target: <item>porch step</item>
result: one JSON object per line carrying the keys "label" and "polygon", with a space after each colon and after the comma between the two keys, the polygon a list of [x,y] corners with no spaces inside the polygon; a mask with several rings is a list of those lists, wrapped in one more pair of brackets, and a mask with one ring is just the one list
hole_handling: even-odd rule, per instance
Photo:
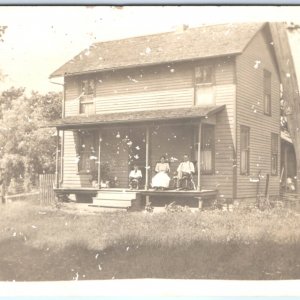
{"label": "porch step", "polygon": [[98,191],[97,195],[95,198],[99,200],[132,200],[136,199],[136,192],[127,191],[123,192],[122,191],[118,192],[112,191],[113,192],[107,191]]}
{"label": "porch step", "polygon": [[110,208],[121,208],[126,209],[132,207],[134,202],[135,202],[137,197],[137,193],[136,192],[126,191],[125,192],[121,191],[98,191],[97,196],[93,198],[93,205]]}

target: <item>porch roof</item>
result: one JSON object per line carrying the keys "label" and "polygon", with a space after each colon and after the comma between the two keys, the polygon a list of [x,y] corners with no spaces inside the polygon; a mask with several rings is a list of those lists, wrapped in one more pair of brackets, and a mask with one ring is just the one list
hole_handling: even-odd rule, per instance
{"label": "porch roof", "polygon": [[152,110],[110,113],[89,115],[85,115],[71,116],[52,122],[46,127],[55,127],[59,129],[73,129],[85,127],[89,127],[97,125],[112,124],[119,124],[143,122],[160,121],[178,120],[189,119],[198,119],[210,116],[219,112],[225,108],[225,104],[220,106],[192,107],[185,108],[167,109]]}

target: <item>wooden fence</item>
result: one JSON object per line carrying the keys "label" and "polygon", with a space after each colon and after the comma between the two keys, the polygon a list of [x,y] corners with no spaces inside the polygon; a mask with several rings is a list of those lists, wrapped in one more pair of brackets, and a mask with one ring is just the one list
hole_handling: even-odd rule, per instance
{"label": "wooden fence", "polygon": [[53,189],[55,180],[55,174],[40,174],[39,177],[39,186],[40,194],[39,196],[41,205],[51,205],[55,204],[56,199],[55,194]]}

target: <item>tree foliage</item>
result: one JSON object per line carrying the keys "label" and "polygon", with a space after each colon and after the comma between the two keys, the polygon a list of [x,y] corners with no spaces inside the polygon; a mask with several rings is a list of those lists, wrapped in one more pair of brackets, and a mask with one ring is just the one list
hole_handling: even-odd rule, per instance
{"label": "tree foliage", "polygon": [[61,117],[61,95],[57,93],[52,92],[42,95],[37,92],[33,92],[29,97],[24,95],[24,88],[11,88],[1,93],[0,99],[0,157],[1,167],[5,169],[7,185],[13,185],[17,182],[23,182],[25,190],[30,190],[31,186],[35,183],[36,175],[45,172],[53,172],[55,167],[55,149],[56,145],[55,140],[55,129],[41,128],[47,122]]}
{"label": "tree foliage", "polygon": [[[3,40],[3,36],[7,28],[7,26],[4,26],[0,25],[0,42],[1,42],[5,41]],[[0,80],[1,82],[4,78],[4,76],[0,70]]]}
{"label": "tree foliage", "polygon": [[4,26],[0,25],[0,39],[1,43],[3,40],[3,36],[7,28],[7,26]]}

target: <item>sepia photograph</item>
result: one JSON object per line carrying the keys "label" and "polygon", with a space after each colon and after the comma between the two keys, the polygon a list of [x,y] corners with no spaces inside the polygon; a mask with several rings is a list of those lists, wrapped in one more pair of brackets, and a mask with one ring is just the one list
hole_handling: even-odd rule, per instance
{"label": "sepia photograph", "polygon": [[0,282],[115,281],[121,279],[159,279],[267,281],[300,279],[300,56],[300,7],[138,6],[0,6]]}

